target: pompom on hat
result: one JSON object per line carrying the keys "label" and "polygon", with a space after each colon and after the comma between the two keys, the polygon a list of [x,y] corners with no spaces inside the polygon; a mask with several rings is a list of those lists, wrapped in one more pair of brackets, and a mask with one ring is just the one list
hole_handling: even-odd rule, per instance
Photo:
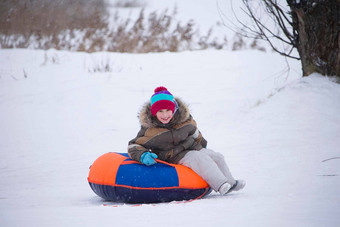
{"label": "pompom on hat", "polygon": [[173,96],[165,87],[162,86],[158,87],[154,90],[154,93],[151,98],[151,113],[154,117],[158,111],[162,109],[167,109],[172,110],[173,114],[175,112],[176,104],[175,106],[175,101]]}

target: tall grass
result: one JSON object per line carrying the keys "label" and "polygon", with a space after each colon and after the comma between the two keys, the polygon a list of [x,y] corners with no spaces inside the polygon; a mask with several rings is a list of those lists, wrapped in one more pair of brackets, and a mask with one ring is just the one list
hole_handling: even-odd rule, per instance
{"label": "tall grass", "polygon": [[[169,51],[174,52],[186,50],[198,50],[210,48],[221,49],[227,47],[227,39],[219,40],[212,37],[212,30],[203,35],[200,34],[195,24],[192,20],[183,23],[176,20],[176,7],[171,13],[167,8],[161,12],[145,13],[144,9],[140,9],[139,16],[135,19],[121,17],[117,11],[110,21],[108,20],[107,3],[103,0],[0,0],[0,48],[21,48],[50,49],[92,52],[103,51],[140,53]],[[128,5],[121,5],[125,2],[121,0],[116,2],[121,7],[135,7],[139,4],[138,0],[133,0],[127,1]]]}
{"label": "tall grass", "polygon": [[106,26],[105,19],[108,15],[106,8],[106,4],[104,0],[0,0],[0,32],[7,35],[18,34],[28,37],[33,34],[43,36],[54,35],[60,33],[65,30],[83,29],[92,28],[102,28]]}

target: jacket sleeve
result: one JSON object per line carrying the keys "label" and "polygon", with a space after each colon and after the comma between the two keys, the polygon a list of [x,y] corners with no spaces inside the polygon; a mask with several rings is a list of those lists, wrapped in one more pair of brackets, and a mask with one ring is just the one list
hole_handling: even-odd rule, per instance
{"label": "jacket sleeve", "polygon": [[[194,140],[194,142],[190,144],[192,145],[188,147],[185,147],[185,150],[191,149],[198,150],[202,149],[207,147],[207,142],[203,136],[202,134],[197,127],[196,123],[194,120],[195,129],[189,134],[191,135],[187,138],[190,138]],[[184,143],[189,139],[187,139],[183,142],[183,145],[185,145],[189,143]]]}
{"label": "jacket sleeve", "polygon": [[140,144],[137,143],[138,139],[139,139],[145,135],[146,130],[147,129],[142,127],[135,138],[129,141],[128,145],[128,149],[127,150],[130,158],[136,161],[139,161],[140,163],[140,159],[141,155],[147,151],[149,150],[145,148],[145,147]]}
{"label": "jacket sleeve", "polygon": [[170,162],[181,153],[184,151],[189,150],[199,150],[206,146],[207,142],[203,137],[200,131],[195,127],[192,132],[190,132],[188,137],[180,143],[176,145],[173,149],[166,151],[159,152],[154,150],[152,152],[159,153],[159,159],[160,159],[164,161]]}
{"label": "jacket sleeve", "polygon": [[195,141],[196,143],[204,148],[208,147],[207,146],[207,141],[203,136],[201,132],[197,129],[198,132],[196,136],[193,137],[195,137]]}

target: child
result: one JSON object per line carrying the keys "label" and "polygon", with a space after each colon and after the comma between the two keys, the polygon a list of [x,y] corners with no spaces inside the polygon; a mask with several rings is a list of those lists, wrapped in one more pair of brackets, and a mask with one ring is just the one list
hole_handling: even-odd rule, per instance
{"label": "child", "polygon": [[214,190],[224,195],[232,191],[237,191],[241,189],[245,186],[245,181],[241,180],[235,180],[231,174],[222,154],[216,152],[207,148],[207,142],[203,137],[191,115],[188,106],[179,99],[174,97],[165,87],[157,87],[154,94],[151,98],[151,102],[147,102],[143,107],[139,114],[139,119],[141,124],[141,128],[136,137],[129,142],[128,151],[130,158],[146,165],[152,165],[156,163],[155,158],[171,163],[184,165],[190,168],[203,178],[210,186]]}

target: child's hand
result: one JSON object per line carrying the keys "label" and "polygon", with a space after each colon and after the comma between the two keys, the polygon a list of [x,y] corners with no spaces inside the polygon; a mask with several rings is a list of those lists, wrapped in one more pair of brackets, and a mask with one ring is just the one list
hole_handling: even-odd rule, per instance
{"label": "child's hand", "polygon": [[155,164],[156,163],[155,158],[159,157],[154,153],[150,153],[149,151],[144,153],[143,153],[141,157],[140,162],[148,166],[151,165]]}

